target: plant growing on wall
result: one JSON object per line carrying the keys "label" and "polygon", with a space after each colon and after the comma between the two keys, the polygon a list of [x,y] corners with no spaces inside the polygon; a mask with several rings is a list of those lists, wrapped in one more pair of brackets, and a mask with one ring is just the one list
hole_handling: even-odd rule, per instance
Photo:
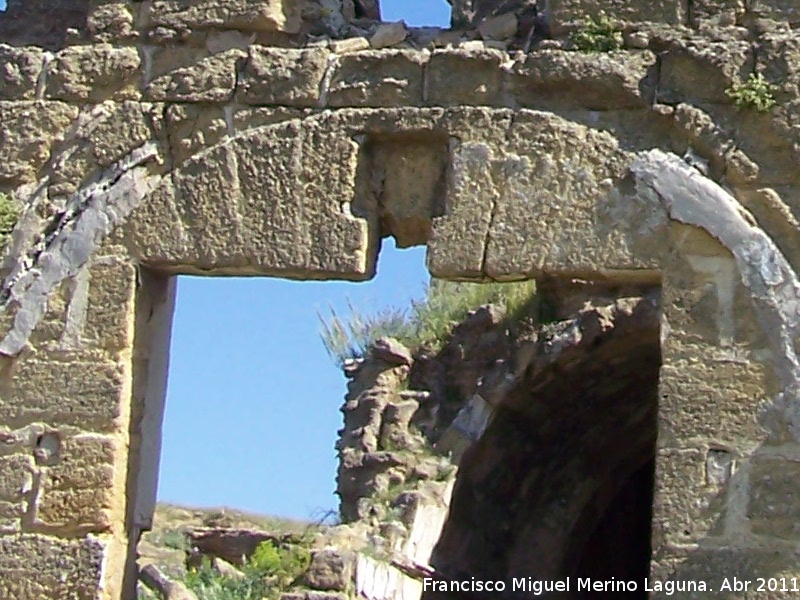
{"label": "plant growing on wall", "polygon": [[0,248],[4,247],[19,217],[20,211],[19,206],[10,198],[6,195],[0,193]]}
{"label": "plant growing on wall", "polygon": [[369,316],[350,306],[350,314],[344,318],[332,310],[329,320],[319,316],[322,323],[321,337],[324,346],[332,358],[341,366],[346,359],[363,357],[373,342],[382,337],[393,337],[413,349],[425,344],[436,349],[445,339],[454,325],[465,318],[468,312],[486,304],[503,304],[509,315],[514,315],[524,310],[532,301],[535,290],[535,282],[531,281],[508,283],[469,283],[432,280],[423,299],[413,302],[410,310],[388,309]]}
{"label": "plant growing on wall", "polygon": [[776,103],[774,95],[775,87],[766,80],[761,73],[755,74],[751,73],[744,82],[736,82],[731,87],[726,90],[726,95],[733,100],[734,104],[740,108],[752,108],[759,112],[768,112]]}
{"label": "plant growing on wall", "polygon": [[609,52],[620,49],[624,43],[622,33],[604,12],[600,11],[595,19],[587,16],[582,26],[576,31],[571,34],[571,41],[574,48],[579,51],[586,52]]}

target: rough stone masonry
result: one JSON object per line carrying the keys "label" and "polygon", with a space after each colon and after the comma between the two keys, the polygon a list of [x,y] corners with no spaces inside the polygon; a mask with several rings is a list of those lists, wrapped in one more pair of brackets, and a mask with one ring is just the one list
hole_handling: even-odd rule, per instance
{"label": "rough stone masonry", "polygon": [[[800,577],[800,367],[796,350],[800,311],[800,0],[549,0],[545,2],[454,2],[452,30],[379,23],[378,3],[344,0],[10,0],[0,24],[0,190],[21,213],[3,251],[0,291],[0,599],[131,599],[136,581],[135,543],[152,518],[176,274],[277,276],[296,279],[368,280],[374,274],[381,238],[394,235],[401,246],[426,244],[430,274],[453,280],[548,280],[557,291],[576,278],[611,288],[656,287],[658,374],[652,379],[657,405],[649,571],[652,579]],[[547,477],[528,490],[483,476],[481,464],[504,465],[518,455],[494,448],[503,431],[490,429],[467,454],[433,563],[468,570],[479,556],[465,535],[470,494],[482,486],[499,497],[565,504],[580,521],[579,498],[530,496],[535,489],[575,489],[553,462],[540,465]],[[546,566],[524,545],[490,575],[511,576],[531,568],[556,569],[581,555],[576,546],[530,512],[519,513],[526,543],[555,536],[563,562]],[[579,52],[569,40],[601,8],[618,29],[622,47],[610,52]],[[764,112],[736,104],[728,91],[756,74],[772,86],[775,105]],[[580,403],[573,411],[546,412],[552,445],[583,422]],[[606,357],[610,373],[630,374],[641,346],[622,341]],[[625,459],[624,449],[602,443],[616,432],[610,420],[588,447]],[[558,397],[556,382],[531,376],[527,382],[546,397]],[[530,397],[519,391],[503,402],[530,408]],[[486,539],[507,539],[487,520]],[[583,361],[586,371],[601,376],[596,362]],[[631,474],[642,465],[622,462]]]}

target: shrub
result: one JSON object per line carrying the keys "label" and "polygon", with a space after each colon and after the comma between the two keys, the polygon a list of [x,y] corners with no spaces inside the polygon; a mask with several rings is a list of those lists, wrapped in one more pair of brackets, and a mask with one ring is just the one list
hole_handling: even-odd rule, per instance
{"label": "shrub", "polygon": [[602,10],[596,18],[586,17],[582,26],[571,35],[571,42],[575,49],[584,52],[608,52],[620,49],[624,43],[622,33]]}
{"label": "shrub", "polygon": [[187,587],[193,591],[200,600],[262,600],[273,592],[272,586],[264,579],[248,575],[241,579],[222,576],[213,568],[208,560],[204,560],[202,566],[188,572],[185,581]]}
{"label": "shrub", "polygon": [[774,96],[775,87],[766,80],[761,73],[757,74],[751,73],[744,82],[736,82],[731,87],[726,90],[726,95],[733,100],[734,104],[740,108],[753,108],[759,112],[766,112],[776,104]]}
{"label": "shrub", "polygon": [[204,558],[201,566],[188,572],[185,579],[186,585],[198,596],[199,600],[260,600],[277,598],[281,592],[292,586],[307,570],[311,562],[310,552],[303,541],[298,544],[282,544],[276,546],[272,541],[262,542],[242,569],[245,578],[232,578],[221,575],[212,567],[210,559]]}
{"label": "shrub", "polygon": [[288,544],[277,546],[272,541],[265,541],[259,545],[249,561],[248,571],[252,571],[254,575],[264,576],[275,581],[276,585],[280,587],[286,587],[291,585],[306,572],[310,564],[311,559],[309,550],[302,544]]}

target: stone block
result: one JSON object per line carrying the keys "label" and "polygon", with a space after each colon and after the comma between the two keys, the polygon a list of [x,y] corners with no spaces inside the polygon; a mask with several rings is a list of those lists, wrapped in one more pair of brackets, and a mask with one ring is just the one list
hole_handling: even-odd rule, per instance
{"label": "stone block", "polygon": [[491,147],[486,144],[475,142],[469,142],[454,145],[451,150],[451,176],[448,181],[447,196],[447,215],[433,220],[431,238],[428,245],[428,267],[433,277],[457,276],[462,277],[481,277],[483,272],[485,244],[491,222],[493,208],[498,199],[492,175],[492,163],[496,157]]}
{"label": "stone block", "polygon": [[[658,257],[647,244],[655,244],[663,229],[661,207],[648,199],[622,194],[612,183],[620,180],[628,165],[628,160],[609,133],[595,131],[546,113],[519,111],[514,118],[503,153],[497,155],[493,167],[493,187],[498,195],[492,214],[485,255],[485,271],[491,278],[508,279],[544,271],[591,272],[599,265],[613,265],[614,269],[656,269]],[[650,242],[642,242],[639,232],[649,231]]]}
{"label": "stone block", "polygon": [[119,103],[108,102],[94,108],[91,119],[85,119],[80,127],[74,131],[69,152],[63,155],[66,159],[59,157],[58,166],[51,175],[49,194],[53,196],[66,196],[76,192],[85,179],[102,168],[106,168],[155,136],[151,126],[154,121],[161,118],[161,109],[145,103],[127,101]]}
{"label": "stone block", "polygon": [[750,493],[747,514],[753,533],[786,540],[800,540],[800,460],[794,460],[778,456],[756,455],[751,459],[750,476]]}
{"label": "stone block", "polygon": [[751,43],[742,41],[722,42],[704,42],[692,43],[675,47],[662,54],[661,61],[658,98],[660,102],[671,104],[685,102],[696,104],[702,102],[729,103],[730,99],[725,93],[733,84],[746,80],[748,75],[754,70],[753,53]]}
{"label": "stone block", "polygon": [[371,47],[377,49],[385,48],[397,45],[404,41],[408,34],[405,24],[402,22],[384,23],[379,24],[375,32],[369,40]]}
{"label": "stone block", "polygon": [[780,32],[776,33],[767,33],[761,37],[758,52],[758,67],[767,80],[776,84],[786,92],[786,87],[790,86],[788,91],[796,96],[798,87],[800,83],[800,39],[791,32]]}
{"label": "stone block", "polygon": [[524,61],[515,63],[511,80],[511,92],[520,106],[536,106],[547,100],[552,100],[558,103],[559,108],[564,108],[567,97],[579,107],[594,110],[614,110],[645,107],[652,103],[656,84],[655,74],[656,56],[650,52],[619,52],[603,54],[592,54],[554,50],[544,50],[528,54]]}
{"label": "stone block", "polygon": [[110,487],[114,474],[114,465],[118,444],[112,437],[97,435],[83,435],[64,439],[61,444],[58,461],[52,466],[48,467],[45,472],[44,482],[46,490],[60,489],[65,490],[84,488],[101,488]]}
{"label": "stone block", "polygon": [[171,104],[166,110],[166,125],[174,166],[179,165],[195,154],[212,146],[221,140],[227,133],[227,125],[224,112],[222,107],[186,104]]}
{"label": "stone block", "polygon": [[746,8],[745,0],[692,0],[690,15],[693,26],[731,26],[736,24],[739,18],[745,14]]}
{"label": "stone block", "polygon": [[59,102],[0,102],[0,181],[9,182],[17,184],[36,180],[39,169],[49,160],[52,146],[62,139],[69,126],[78,115],[78,108]]}
{"label": "stone block", "polygon": [[21,531],[22,519],[26,510],[26,503],[22,502],[9,502],[0,500],[0,536],[19,533]]}
{"label": "stone block", "polygon": [[124,225],[122,233],[126,245],[135,259],[153,264],[164,265],[186,264],[197,253],[191,249],[194,242],[190,237],[187,226],[182,220],[182,216],[178,211],[175,193],[175,188],[171,179],[166,179],[134,210]]}
{"label": "stone block", "polygon": [[69,598],[77,600],[94,600],[102,581],[105,564],[106,544],[93,537],[83,539],[65,540],[39,535],[21,535],[0,537],[0,598],[31,599],[58,598]]}
{"label": "stone block", "polygon": [[99,532],[109,529],[112,523],[112,503],[117,445],[113,438],[96,436],[81,436],[64,440],[57,459],[53,465],[42,469],[42,475],[33,514],[34,527],[79,529]]}
{"label": "stone block", "polygon": [[133,346],[133,327],[135,296],[137,287],[137,271],[134,265],[122,259],[109,259],[95,261],[90,271],[89,290],[85,324],[83,330],[83,338],[93,346],[111,351],[122,351]]}
{"label": "stone block", "polygon": [[296,33],[300,31],[302,2],[295,0],[155,0],[150,8],[148,26],[153,27],[163,26],[179,30],[208,29],[230,29],[246,31]]}
{"label": "stone block", "polygon": [[[85,488],[81,489],[64,489],[45,491],[36,502],[30,526],[33,530],[54,533],[65,530],[98,533],[108,532],[112,528],[115,518],[110,507],[111,503],[110,490],[101,488]],[[122,518],[117,514],[116,519]]]}
{"label": "stone block", "polygon": [[569,26],[581,23],[588,17],[596,18],[601,11],[613,19],[621,21],[638,22],[653,22],[671,25],[681,25],[686,23],[688,18],[688,0],[655,0],[651,2],[632,2],[628,0],[553,0],[548,3],[545,13],[552,31],[558,35],[564,32]]}
{"label": "stone block", "polygon": [[37,85],[44,63],[44,54],[39,48],[17,48],[0,43],[0,84],[0,100],[26,100],[35,98]]}
{"label": "stone block", "polygon": [[428,67],[427,104],[438,106],[470,105],[503,106],[505,102],[503,91],[503,83],[504,75],[500,65],[507,59],[506,53],[488,49],[473,50],[460,48],[436,50],[432,53]]}
{"label": "stone block", "polygon": [[333,107],[350,106],[365,106],[384,107],[411,105],[420,105],[423,99],[423,68],[428,59],[428,53],[407,50],[357,52],[341,56],[328,89],[328,105]]}
{"label": "stone block", "polygon": [[327,591],[333,590],[340,591],[347,591],[352,582],[355,556],[349,553],[343,553],[335,549],[324,549],[313,553],[311,563],[304,577],[306,584],[313,589]]}
{"label": "stone block", "polygon": [[446,183],[446,174],[449,163],[449,140],[444,136],[432,134],[420,134],[416,136],[398,136],[378,137],[368,142],[365,151],[371,158],[371,168],[373,180],[382,182],[378,200],[380,207],[382,223],[382,234],[394,236],[400,248],[424,244],[430,237],[432,219],[444,215],[444,195]]}
{"label": "stone block", "polygon": [[107,100],[137,99],[139,95],[138,86],[142,77],[140,56],[134,47],[116,48],[109,45],[97,45],[93,46],[77,46],[64,49],[58,53],[48,67],[45,98],[75,102],[101,102]]}
{"label": "stone block", "polygon": [[16,365],[9,393],[0,398],[0,409],[10,423],[22,422],[45,421],[109,431],[115,428],[125,390],[126,373],[123,366],[115,362],[95,359],[88,360],[77,355],[72,363],[38,357],[20,360]]}
{"label": "stone block", "polygon": [[204,59],[191,66],[177,69],[154,79],[146,88],[146,94],[149,98],[157,101],[184,102],[224,103],[232,100],[237,80],[237,62],[246,56],[245,52],[233,49]]}
{"label": "stone block", "polygon": [[[790,101],[784,91],[783,96],[788,100],[780,102],[768,112],[760,112],[749,109],[742,109],[731,105],[711,104],[702,106],[712,116],[719,127],[728,132],[735,141],[739,150],[757,165],[758,186],[800,185],[800,171],[795,167],[800,161],[800,129],[794,125],[800,106],[795,96]],[[792,84],[790,79],[787,87],[791,88]],[[796,85],[800,85],[800,80],[796,79]]]}
{"label": "stone block", "polygon": [[93,8],[87,17],[87,28],[93,41],[104,43],[110,43],[130,41],[136,38],[137,33],[134,26],[134,14],[135,6],[127,2],[103,2]]}
{"label": "stone block", "polygon": [[[650,586],[652,590],[655,581],[663,582],[662,591],[650,593],[651,598],[664,600],[677,597],[737,600],[757,600],[765,598],[780,600],[796,598],[797,593],[794,582],[800,573],[795,552],[780,548],[740,547],[727,545],[719,547],[668,549],[666,553],[656,553],[651,566]],[[681,592],[679,586],[691,582],[697,583],[706,582],[707,592]],[[774,585],[772,592],[766,585],[771,578]],[[764,586],[759,589],[760,583],[759,578],[763,579]],[[671,593],[667,588],[668,583],[673,586]],[[745,582],[749,582],[747,588],[743,587]]]}
{"label": "stone block", "polygon": [[[764,389],[765,367],[757,363],[743,364],[733,362],[722,354],[716,359],[708,356],[708,350],[698,346],[689,346],[682,344],[673,336],[668,342],[677,356],[666,356],[661,371],[659,390],[661,427],[664,431],[664,439],[686,440],[701,437],[713,439],[722,443],[735,443],[742,439],[754,441],[765,438],[765,431],[758,422],[755,407],[767,400]],[[696,360],[698,356],[706,356],[703,361]]]}
{"label": "stone block", "polygon": [[237,100],[245,104],[254,105],[280,105],[300,107],[314,107],[319,103],[322,82],[327,69],[329,52],[324,49],[280,49],[255,46],[250,48],[250,53],[238,87]]}
{"label": "stone block", "polygon": [[656,456],[656,477],[653,512],[653,521],[655,546],[663,544],[691,544],[710,537],[722,535],[724,527],[724,515],[727,508],[727,490],[725,486],[709,485],[707,475],[707,457],[705,451],[692,449],[659,449]]}
{"label": "stone block", "polygon": [[28,455],[17,454],[9,456],[0,457],[0,500],[6,501],[17,502],[21,500],[24,495],[32,489],[34,465],[33,467],[33,457]]}
{"label": "stone block", "polygon": [[148,263],[164,268],[177,267],[245,274],[280,274],[291,277],[320,277],[335,276],[357,279],[365,277],[372,264],[368,256],[367,220],[351,216],[340,208],[354,200],[358,145],[347,136],[336,132],[324,133],[327,129],[311,120],[302,126],[296,121],[250,130],[187,161],[174,175],[175,189],[163,188],[144,204],[158,203],[138,208],[126,227],[134,255]]}

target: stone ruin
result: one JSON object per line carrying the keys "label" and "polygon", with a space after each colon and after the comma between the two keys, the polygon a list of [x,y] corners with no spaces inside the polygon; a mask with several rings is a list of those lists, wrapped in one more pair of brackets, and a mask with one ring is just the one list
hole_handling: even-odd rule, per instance
{"label": "stone ruin", "polygon": [[[533,279],[562,323],[502,352],[494,367],[461,384],[461,398],[428,422],[460,462],[455,474],[432,460],[411,464],[396,451],[423,443],[404,429],[424,407],[424,383],[407,382],[416,367],[380,352],[352,370],[339,481],[345,518],[383,529],[382,536],[414,565],[359,561],[363,582],[357,593],[370,598],[407,598],[417,593],[419,571],[490,578],[649,575],[653,581],[744,579],[797,576],[800,571],[800,366],[796,341],[800,316],[800,2],[796,0],[550,0],[539,2],[454,1],[452,30],[379,23],[379,4],[364,0],[11,0],[0,20],[0,190],[4,212],[19,211],[2,253],[0,358],[0,599],[132,599],[137,578],[136,545],[154,510],[175,276],[180,274],[366,280],[374,275],[382,237],[394,236],[400,246],[426,244],[428,271],[437,278],[472,281]],[[618,30],[612,52],[578,52],[571,35],[602,9]],[[775,104],[756,111],[730,91],[762,74]],[[388,508],[373,498],[416,477],[417,493]],[[384,527],[383,509],[408,513],[407,527]]]}

